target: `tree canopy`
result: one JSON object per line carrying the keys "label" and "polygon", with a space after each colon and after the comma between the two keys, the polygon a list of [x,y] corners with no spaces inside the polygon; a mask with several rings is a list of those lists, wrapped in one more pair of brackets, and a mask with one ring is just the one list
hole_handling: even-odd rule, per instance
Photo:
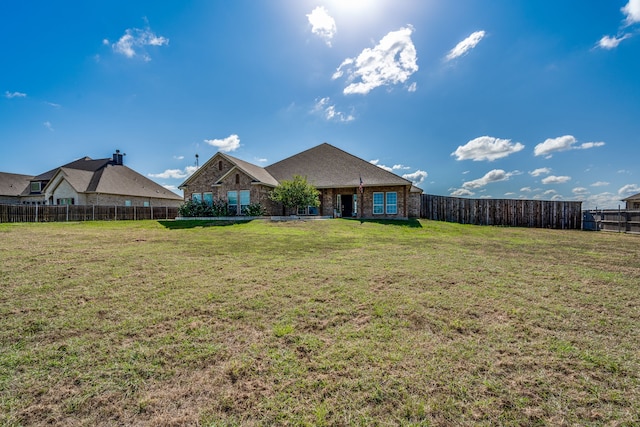
{"label": "tree canopy", "polygon": [[308,183],[306,178],[299,175],[295,175],[292,180],[284,180],[276,187],[271,191],[269,196],[271,200],[282,203],[287,208],[295,208],[296,210],[300,207],[315,206],[319,206],[320,203],[319,198],[320,193],[312,184]]}

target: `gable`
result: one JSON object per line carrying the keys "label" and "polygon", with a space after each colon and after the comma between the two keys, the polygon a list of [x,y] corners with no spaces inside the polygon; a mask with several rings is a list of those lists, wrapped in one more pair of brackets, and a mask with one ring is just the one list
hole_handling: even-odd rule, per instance
{"label": "gable", "polygon": [[250,178],[250,181],[276,187],[278,183],[264,168],[223,153],[218,152],[179,186],[181,189],[197,183],[204,180],[206,184],[215,184],[226,179],[226,175],[230,174],[234,170],[238,170]]}

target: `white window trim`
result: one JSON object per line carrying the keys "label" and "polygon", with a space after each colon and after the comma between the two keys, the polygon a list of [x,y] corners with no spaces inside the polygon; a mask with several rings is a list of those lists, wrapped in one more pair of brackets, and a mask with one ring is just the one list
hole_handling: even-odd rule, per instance
{"label": "white window trim", "polygon": [[[385,211],[384,206],[385,198],[385,194],[382,192],[373,192],[372,201],[373,205],[372,207],[372,211],[374,215],[383,215]],[[375,199],[377,194],[383,195],[382,196],[382,202],[381,204],[377,204],[375,203]],[[380,212],[376,212],[376,208],[377,206],[382,207],[381,211]]]}
{"label": "white window trim", "polygon": [[[385,195],[385,213],[388,215],[397,215],[398,209],[398,199],[397,192],[386,192]],[[389,195],[394,193],[395,197],[395,204],[389,204],[388,201],[388,195]],[[395,208],[395,212],[390,212],[388,208],[393,207]]]}

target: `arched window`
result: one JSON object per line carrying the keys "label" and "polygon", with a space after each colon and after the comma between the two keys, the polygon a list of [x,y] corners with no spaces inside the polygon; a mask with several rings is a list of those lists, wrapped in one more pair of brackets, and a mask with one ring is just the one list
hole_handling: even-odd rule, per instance
{"label": "arched window", "polygon": [[235,179],[235,183],[238,184],[240,183],[240,178],[239,174],[236,174]]}

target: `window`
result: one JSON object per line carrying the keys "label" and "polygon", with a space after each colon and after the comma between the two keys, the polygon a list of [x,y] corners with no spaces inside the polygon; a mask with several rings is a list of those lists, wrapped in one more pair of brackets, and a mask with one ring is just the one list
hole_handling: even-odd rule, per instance
{"label": "window", "polygon": [[237,174],[235,176],[235,183],[238,184],[240,183],[240,176],[241,175]]}
{"label": "window", "polygon": [[209,206],[212,206],[213,204],[213,193],[209,192],[205,193],[203,193],[203,199],[205,203]]}
{"label": "window", "polygon": [[387,192],[386,195],[386,214],[397,214],[397,193],[395,192]]}
{"label": "window", "polygon": [[200,193],[192,193],[192,201],[197,203],[202,202],[202,194]]}
{"label": "window", "polygon": [[218,166],[219,170],[221,171],[223,167],[223,162],[221,161],[219,161]]}
{"label": "window", "polygon": [[358,207],[357,194],[354,194],[353,197],[353,216],[357,216],[358,211]]}
{"label": "window", "polygon": [[374,192],[373,195],[373,214],[383,214],[384,212],[384,193],[380,192]]}
{"label": "window", "polygon": [[41,182],[37,181],[38,182],[31,182],[30,185],[30,192],[33,193],[37,193],[41,192]]}
{"label": "window", "polygon": [[246,211],[250,203],[250,191],[248,190],[243,190],[239,192],[240,194],[240,211],[242,215],[246,214]]}
{"label": "window", "polygon": [[314,206],[309,206],[308,209],[308,214],[311,215],[318,215],[318,207]]}
{"label": "window", "polygon": [[237,214],[238,202],[238,192],[236,191],[228,191],[227,194],[228,208],[230,212],[230,214],[234,215]]}
{"label": "window", "polygon": [[57,200],[57,204],[60,205],[73,205],[74,203],[74,198],[60,198],[58,199]]}
{"label": "window", "polygon": [[150,202],[148,201],[144,201],[143,204],[144,207],[150,207]]}

